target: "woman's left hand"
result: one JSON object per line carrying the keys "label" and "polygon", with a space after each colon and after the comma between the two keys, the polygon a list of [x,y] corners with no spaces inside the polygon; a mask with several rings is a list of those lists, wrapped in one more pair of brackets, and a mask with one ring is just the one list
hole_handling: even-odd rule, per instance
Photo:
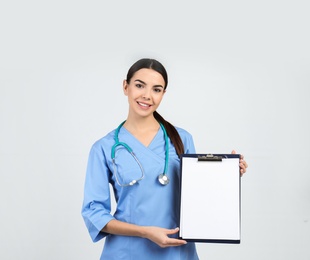
{"label": "woman's left hand", "polygon": [[[240,173],[241,177],[242,177],[244,173],[245,173],[248,166],[248,165],[244,159],[244,156],[242,155],[240,155],[239,165],[240,167]],[[236,154],[236,151],[234,150],[233,149],[232,154]]]}

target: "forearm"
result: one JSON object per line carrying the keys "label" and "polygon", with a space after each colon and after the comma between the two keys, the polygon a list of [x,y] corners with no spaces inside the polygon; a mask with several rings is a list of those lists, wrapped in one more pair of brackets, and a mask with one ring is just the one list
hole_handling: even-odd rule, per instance
{"label": "forearm", "polygon": [[175,234],[180,230],[178,228],[172,229],[167,229],[158,227],[150,226],[140,226],[120,221],[113,219],[102,229],[102,231],[110,234],[128,236],[134,236],[139,237],[146,238],[152,241],[161,247],[180,246],[186,244],[186,241],[179,239],[168,237]]}
{"label": "forearm", "polygon": [[117,220],[114,219],[107,223],[107,224],[102,230],[102,232],[105,232],[111,234],[118,235],[129,236],[146,237],[146,231],[147,227],[141,226],[124,222]]}

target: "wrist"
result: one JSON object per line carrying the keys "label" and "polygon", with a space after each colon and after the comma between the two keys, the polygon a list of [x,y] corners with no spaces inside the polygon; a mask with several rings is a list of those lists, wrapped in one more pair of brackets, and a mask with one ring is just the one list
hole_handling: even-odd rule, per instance
{"label": "wrist", "polygon": [[147,238],[148,234],[148,227],[146,226],[140,226],[139,231],[139,236],[143,238]]}

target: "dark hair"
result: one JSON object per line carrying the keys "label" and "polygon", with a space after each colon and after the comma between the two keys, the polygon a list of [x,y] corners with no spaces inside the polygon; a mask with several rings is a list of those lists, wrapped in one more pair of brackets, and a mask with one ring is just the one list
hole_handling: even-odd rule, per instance
{"label": "dark hair", "polygon": [[[166,90],[168,83],[168,76],[165,67],[158,61],[154,59],[144,58],[139,60],[132,65],[128,71],[126,80],[128,84],[133,76],[138,70],[146,68],[154,70],[160,74],[161,74],[165,82],[164,90],[165,88]],[[180,136],[178,132],[174,126],[163,118],[156,110],[153,114],[156,120],[164,125],[165,128],[170,139],[176,150],[176,152],[179,156],[184,153],[184,146]]]}
{"label": "dark hair", "polygon": [[158,61],[153,59],[144,58],[139,60],[132,65],[128,71],[126,81],[129,83],[134,74],[139,70],[145,68],[154,70],[160,74],[161,74],[165,82],[165,84],[164,88],[165,90],[168,84],[168,76],[166,70],[162,64]]}

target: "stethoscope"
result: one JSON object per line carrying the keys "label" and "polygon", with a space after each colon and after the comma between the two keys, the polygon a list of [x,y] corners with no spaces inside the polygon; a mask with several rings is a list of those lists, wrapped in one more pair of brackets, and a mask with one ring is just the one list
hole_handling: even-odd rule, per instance
{"label": "stethoscope", "polygon": [[[131,186],[137,183],[143,179],[145,175],[144,169],[136,156],[131,148],[126,143],[122,142],[120,142],[118,137],[120,129],[126,121],[123,121],[118,127],[115,131],[115,133],[114,137],[115,143],[112,147],[111,151],[111,155],[113,167],[113,172],[117,182],[121,187]],[[137,179],[135,179],[130,182],[126,184],[122,184],[119,180],[115,162],[115,157],[116,147],[118,146],[123,146],[133,157],[139,166],[140,169],[142,173],[141,177]],[[167,175],[169,152],[169,147],[168,136],[165,128],[163,124],[159,123],[164,134],[165,144],[165,161],[164,172],[158,176],[158,180],[160,184],[165,185],[169,184],[169,179]]]}

